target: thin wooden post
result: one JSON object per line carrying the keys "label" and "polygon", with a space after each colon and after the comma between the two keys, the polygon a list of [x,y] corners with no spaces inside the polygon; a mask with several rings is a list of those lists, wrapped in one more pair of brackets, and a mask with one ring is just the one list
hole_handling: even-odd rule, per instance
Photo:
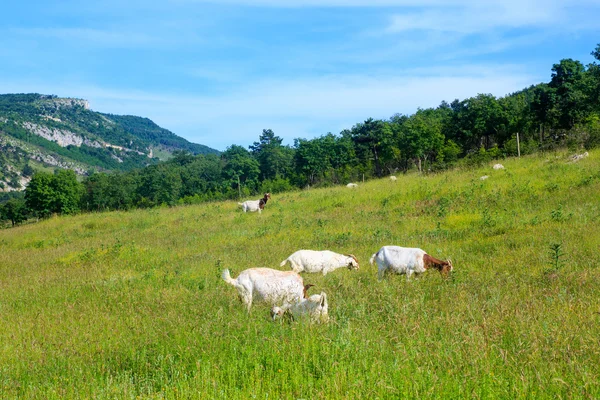
{"label": "thin wooden post", "polygon": [[517,143],[518,156],[520,159],[520,147],[519,132],[516,133]]}

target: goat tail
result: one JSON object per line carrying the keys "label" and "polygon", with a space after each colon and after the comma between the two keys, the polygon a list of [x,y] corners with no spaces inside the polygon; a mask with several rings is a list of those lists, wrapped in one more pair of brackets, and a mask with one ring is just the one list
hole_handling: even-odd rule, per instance
{"label": "goat tail", "polygon": [[288,259],[286,259],[280,263],[280,267],[284,267],[288,261]]}
{"label": "goat tail", "polygon": [[369,262],[372,266],[373,265],[375,258],[378,256],[379,252],[378,252],[374,254],[373,254],[370,259]]}
{"label": "goat tail", "polygon": [[242,206],[245,204],[238,202],[237,204],[241,206]]}
{"label": "goat tail", "polygon": [[222,272],[222,278],[225,282],[234,286],[237,287],[239,286],[237,280],[236,280],[231,277],[229,269],[224,269]]}

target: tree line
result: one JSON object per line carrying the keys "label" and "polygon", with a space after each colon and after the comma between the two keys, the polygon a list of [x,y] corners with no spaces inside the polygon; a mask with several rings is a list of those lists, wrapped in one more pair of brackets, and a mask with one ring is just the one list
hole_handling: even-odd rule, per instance
{"label": "tree line", "polygon": [[596,61],[586,66],[576,60],[564,59],[552,66],[550,80],[500,98],[485,93],[461,101],[443,102],[436,108],[419,109],[412,115],[396,114],[385,120],[368,119],[336,134],[329,133],[313,139],[295,139],[293,146],[284,146],[281,139],[271,129],[265,129],[249,149],[233,144],[220,154],[191,155],[185,152],[175,152],[173,158],[165,162],[126,172],[93,173],[79,182],[74,172],[62,170],[54,173],[35,172],[22,198],[12,199],[0,207],[0,216],[14,224],[30,215],[41,218],[54,213],[66,214],[84,211],[123,210],[134,208],[196,203],[214,200],[241,198],[264,192],[279,192],[297,188],[334,185],[355,180],[381,177],[391,173],[415,169],[421,172],[442,170],[457,164],[476,164],[496,158],[530,153],[559,146],[590,148],[600,145],[600,43],[592,53]]}

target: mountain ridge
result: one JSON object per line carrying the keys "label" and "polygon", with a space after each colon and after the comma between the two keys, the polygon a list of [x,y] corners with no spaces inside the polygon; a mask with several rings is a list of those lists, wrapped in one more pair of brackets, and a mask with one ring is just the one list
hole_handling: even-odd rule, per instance
{"label": "mountain ridge", "polygon": [[26,94],[0,94],[0,192],[23,190],[33,170],[62,168],[73,169],[78,175],[85,175],[97,171],[127,170],[144,167],[169,158],[176,151],[183,151],[195,154],[221,154],[218,150],[203,145],[190,142],[144,117],[103,113],[91,110],[86,99],[60,97],[33,93]]}

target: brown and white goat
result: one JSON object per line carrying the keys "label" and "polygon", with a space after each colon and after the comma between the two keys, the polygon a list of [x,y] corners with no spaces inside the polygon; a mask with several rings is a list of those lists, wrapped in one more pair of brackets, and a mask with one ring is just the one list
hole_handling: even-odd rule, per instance
{"label": "brown and white goat", "polygon": [[371,265],[376,259],[378,267],[378,278],[382,280],[386,272],[393,272],[399,274],[406,274],[408,280],[413,273],[418,274],[422,273],[429,269],[437,269],[442,275],[447,276],[453,269],[451,260],[444,261],[434,258],[421,249],[417,248],[408,248],[396,246],[383,246],[377,253],[373,254],[369,261]]}
{"label": "brown and white goat", "polygon": [[271,197],[270,193],[265,193],[263,198],[258,200],[249,200],[242,203],[238,203],[238,205],[242,206],[242,210],[245,212],[249,211],[252,212],[258,211],[260,213],[265,206],[267,202]]}

